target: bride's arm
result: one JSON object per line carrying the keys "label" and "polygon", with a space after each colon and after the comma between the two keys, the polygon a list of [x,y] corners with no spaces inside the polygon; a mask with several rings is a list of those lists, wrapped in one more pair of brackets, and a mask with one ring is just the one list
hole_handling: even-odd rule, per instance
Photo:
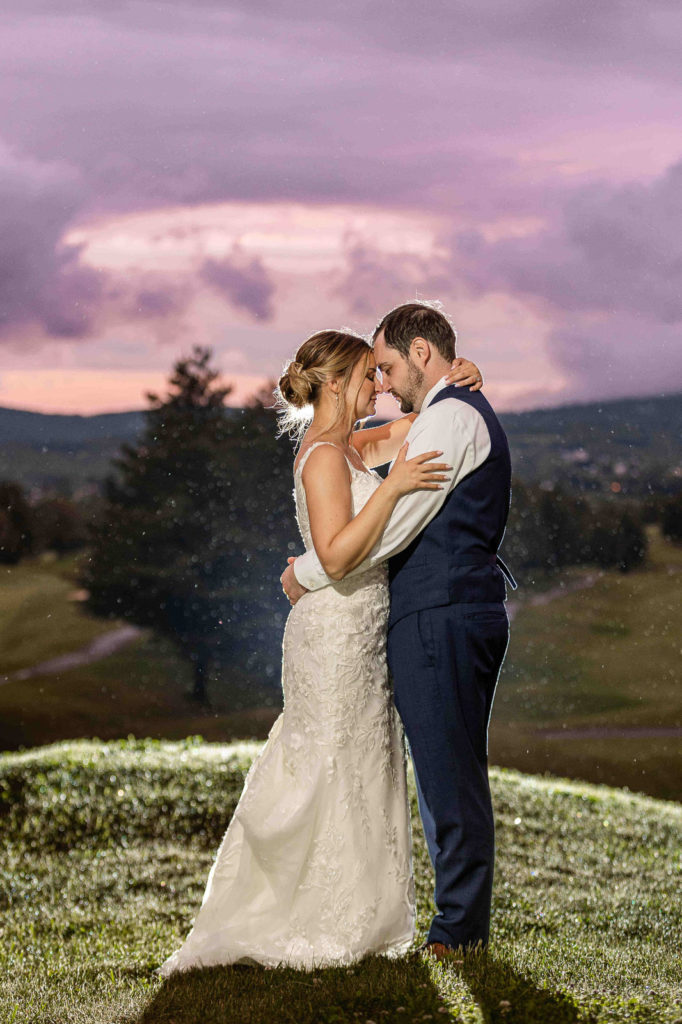
{"label": "bride's arm", "polygon": [[414,490],[442,490],[441,481],[447,481],[445,471],[451,468],[447,463],[429,461],[440,452],[429,451],[405,462],[406,447],[386,479],[375,490],[357,514],[353,516],[351,490],[347,463],[343,454],[332,445],[322,445],[309,455],[302,472],[302,477],[313,544],[324,571],[334,580],[339,580],[364,560],[381,536],[400,497]]}
{"label": "bride's arm", "polygon": [[412,424],[418,415],[411,413],[399,418],[377,426],[354,431],[351,439],[352,443],[367,466],[372,467],[383,465],[394,459],[403,443]]}
{"label": "bride's arm", "polygon": [[[371,468],[391,462],[397,454],[418,414],[411,413],[378,426],[354,431],[352,435],[352,443],[367,466]],[[445,377],[449,385],[454,382],[458,386],[470,386],[471,391],[481,390],[483,383],[482,374],[476,364],[462,357],[458,357],[451,365],[451,369]]]}

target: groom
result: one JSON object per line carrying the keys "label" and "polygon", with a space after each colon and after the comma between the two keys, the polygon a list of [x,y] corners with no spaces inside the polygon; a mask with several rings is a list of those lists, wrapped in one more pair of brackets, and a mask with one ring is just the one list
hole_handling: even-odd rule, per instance
{"label": "groom", "polygon": [[[421,490],[402,496],[377,546],[352,575],[388,558],[391,603],[388,627],[387,656],[394,686],[394,698],[408,738],[416,776],[420,811],[435,876],[435,900],[438,911],[432,922],[425,947],[440,959],[456,948],[488,944],[495,847],[493,811],[488,781],[487,734],[495,688],[509,640],[505,577],[515,589],[516,584],[497,554],[505,529],[510,501],[511,466],[507,438],[484,394],[444,383],[443,378],[455,357],[455,333],[447,317],[429,305],[417,302],[399,306],[386,315],[374,332],[374,354],[386,390],[399,400],[402,413],[419,413],[408,434],[408,458],[438,448],[453,469],[452,479],[439,491]],[[326,575],[313,550],[295,560],[281,579],[292,604],[306,591],[335,582]]]}

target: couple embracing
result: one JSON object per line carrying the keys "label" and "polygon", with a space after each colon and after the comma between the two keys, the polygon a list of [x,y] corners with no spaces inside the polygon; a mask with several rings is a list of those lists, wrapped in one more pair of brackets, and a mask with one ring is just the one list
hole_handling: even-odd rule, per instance
{"label": "couple embracing", "polygon": [[[283,709],[246,778],[242,795],[212,864],[201,904],[185,942],[157,970],[163,976],[194,967],[237,963],[308,968],[350,963],[372,952],[397,957],[410,949],[415,933],[415,898],[406,774],[405,735],[414,765],[420,811],[435,876],[436,912],[424,947],[437,957],[488,945],[494,859],[494,820],[488,780],[487,734],[494,693],[509,637],[505,577],[516,586],[497,554],[509,511],[511,470],[507,438],[481,390],[481,377],[475,364],[455,359],[455,333],[447,317],[434,305],[416,302],[397,307],[380,320],[372,342],[347,332],[321,331],[303,343],[281,378],[276,392],[283,430],[295,428],[302,410],[312,408],[293,466],[296,518],[307,551],[290,563],[280,579],[292,605],[284,630],[282,660]],[[356,430],[355,424],[374,413],[377,393],[392,393],[405,415],[385,425]],[[385,480],[371,467],[393,462]]]}

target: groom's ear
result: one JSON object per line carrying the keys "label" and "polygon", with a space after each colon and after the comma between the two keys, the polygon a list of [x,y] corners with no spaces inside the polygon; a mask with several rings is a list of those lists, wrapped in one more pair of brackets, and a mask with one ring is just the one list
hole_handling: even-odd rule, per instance
{"label": "groom's ear", "polygon": [[427,364],[431,356],[430,346],[427,340],[420,336],[418,336],[412,339],[410,350],[410,354],[414,362],[422,366]]}

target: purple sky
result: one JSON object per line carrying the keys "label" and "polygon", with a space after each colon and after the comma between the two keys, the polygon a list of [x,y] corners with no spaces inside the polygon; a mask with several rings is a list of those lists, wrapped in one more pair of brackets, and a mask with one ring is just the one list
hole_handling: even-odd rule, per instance
{"label": "purple sky", "polygon": [[440,298],[459,329],[459,350],[480,362],[489,394],[501,409],[682,390],[682,6],[675,0],[436,1],[423,5],[352,0],[334,8],[303,0],[280,3],[142,2],[62,3],[7,0],[0,18],[0,404],[48,411],[92,412],[145,406],[144,390],[161,387],[174,361],[196,341],[214,346],[215,360],[241,400],[263,376],[277,376],[301,340],[318,328],[341,325],[368,332],[387,307],[415,297]]}

